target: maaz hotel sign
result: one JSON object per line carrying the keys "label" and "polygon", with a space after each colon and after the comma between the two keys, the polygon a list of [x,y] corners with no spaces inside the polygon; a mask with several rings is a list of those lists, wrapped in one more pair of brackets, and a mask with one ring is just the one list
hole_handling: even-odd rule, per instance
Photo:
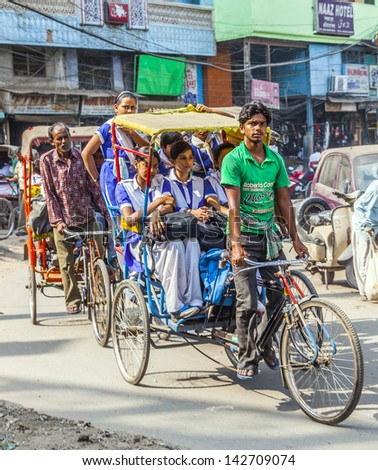
{"label": "maaz hotel sign", "polygon": [[317,33],[330,35],[345,36],[350,36],[354,34],[353,4],[349,2],[340,2],[332,0],[316,0],[316,8],[315,29]]}

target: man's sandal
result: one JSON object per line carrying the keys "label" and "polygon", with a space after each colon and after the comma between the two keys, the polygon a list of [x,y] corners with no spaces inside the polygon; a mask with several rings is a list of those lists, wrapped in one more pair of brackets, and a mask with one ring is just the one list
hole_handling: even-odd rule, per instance
{"label": "man's sandal", "polygon": [[259,373],[258,368],[258,366],[256,366],[251,369],[237,369],[237,378],[243,380],[249,380],[254,378]]}
{"label": "man's sandal", "polygon": [[67,313],[70,314],[77,314],[81,312],[81,308],[80,305],[72,305],[67,307]]}
{"label": "man's sandal", "polygon": [[274,370],[278,368],[280,364],[279,361],[279,360],[276,356],[275,352],[271,347],[264,352],[262,356],[266,365],[271,369]]}

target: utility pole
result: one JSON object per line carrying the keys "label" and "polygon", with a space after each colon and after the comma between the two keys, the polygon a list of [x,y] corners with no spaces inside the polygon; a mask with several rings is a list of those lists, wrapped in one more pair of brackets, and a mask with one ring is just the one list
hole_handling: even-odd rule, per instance
{"label": "utility pole", "polygon": [[306,102],[306,110],[307,130],[306,134],[303,140],[303,162],[305,169],[308,165],[310,155],[313,151],[314,143],[314,125],[312,104],[311,95],[311,77],[309,61],[307,61],[306,66],[306,81],[307,85],[306,89],[307,93]]}
{"label": "utility pole", "polygon": [[251,63],[251,50],[250,43],[248,39],[244,39],[244,55],[243,53],[244,61],[244,69],[249,69],[244,71],[244,103],[247,103],[251,101],[251,90],[252,74],[250,69]]}

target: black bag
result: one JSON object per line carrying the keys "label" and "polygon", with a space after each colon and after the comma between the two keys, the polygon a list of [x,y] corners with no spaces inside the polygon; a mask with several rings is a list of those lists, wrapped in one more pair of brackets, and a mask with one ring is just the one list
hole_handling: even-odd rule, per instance
{"label": "black bag", "polygon": [[170,241],[185,240],[189,238],[197,238],[197,218],[190,213],[186,212],[174,212],[164,215],[162,219],[165,225],[165,239]]}
{"label": "black bag", "polygon": [[46,200],[40,195],[32,199],[31,204],[31,209],[28,224],[35,235],[40,236],[52,232],[52,228],[49,222]]}
{"label": "black bag", "polygon": [[198,239],[201,251],[207,251],[213,248],[226,249],[226,237],[224,229],[218,224],[211,221],[206,223],[198,222]]}

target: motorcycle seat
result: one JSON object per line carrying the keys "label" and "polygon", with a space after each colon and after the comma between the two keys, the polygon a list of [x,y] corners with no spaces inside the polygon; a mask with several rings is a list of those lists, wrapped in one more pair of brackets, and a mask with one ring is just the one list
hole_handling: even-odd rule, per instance
{"label": "motorcycle seat", "polygon": [[314,226],[326,225],[330,225],[331,223],[331,212],[332,211],[328,210],[327,211],[323,211],[317,214],[313,215],[309,218],[309,222],[311,226],[316,227]]}

